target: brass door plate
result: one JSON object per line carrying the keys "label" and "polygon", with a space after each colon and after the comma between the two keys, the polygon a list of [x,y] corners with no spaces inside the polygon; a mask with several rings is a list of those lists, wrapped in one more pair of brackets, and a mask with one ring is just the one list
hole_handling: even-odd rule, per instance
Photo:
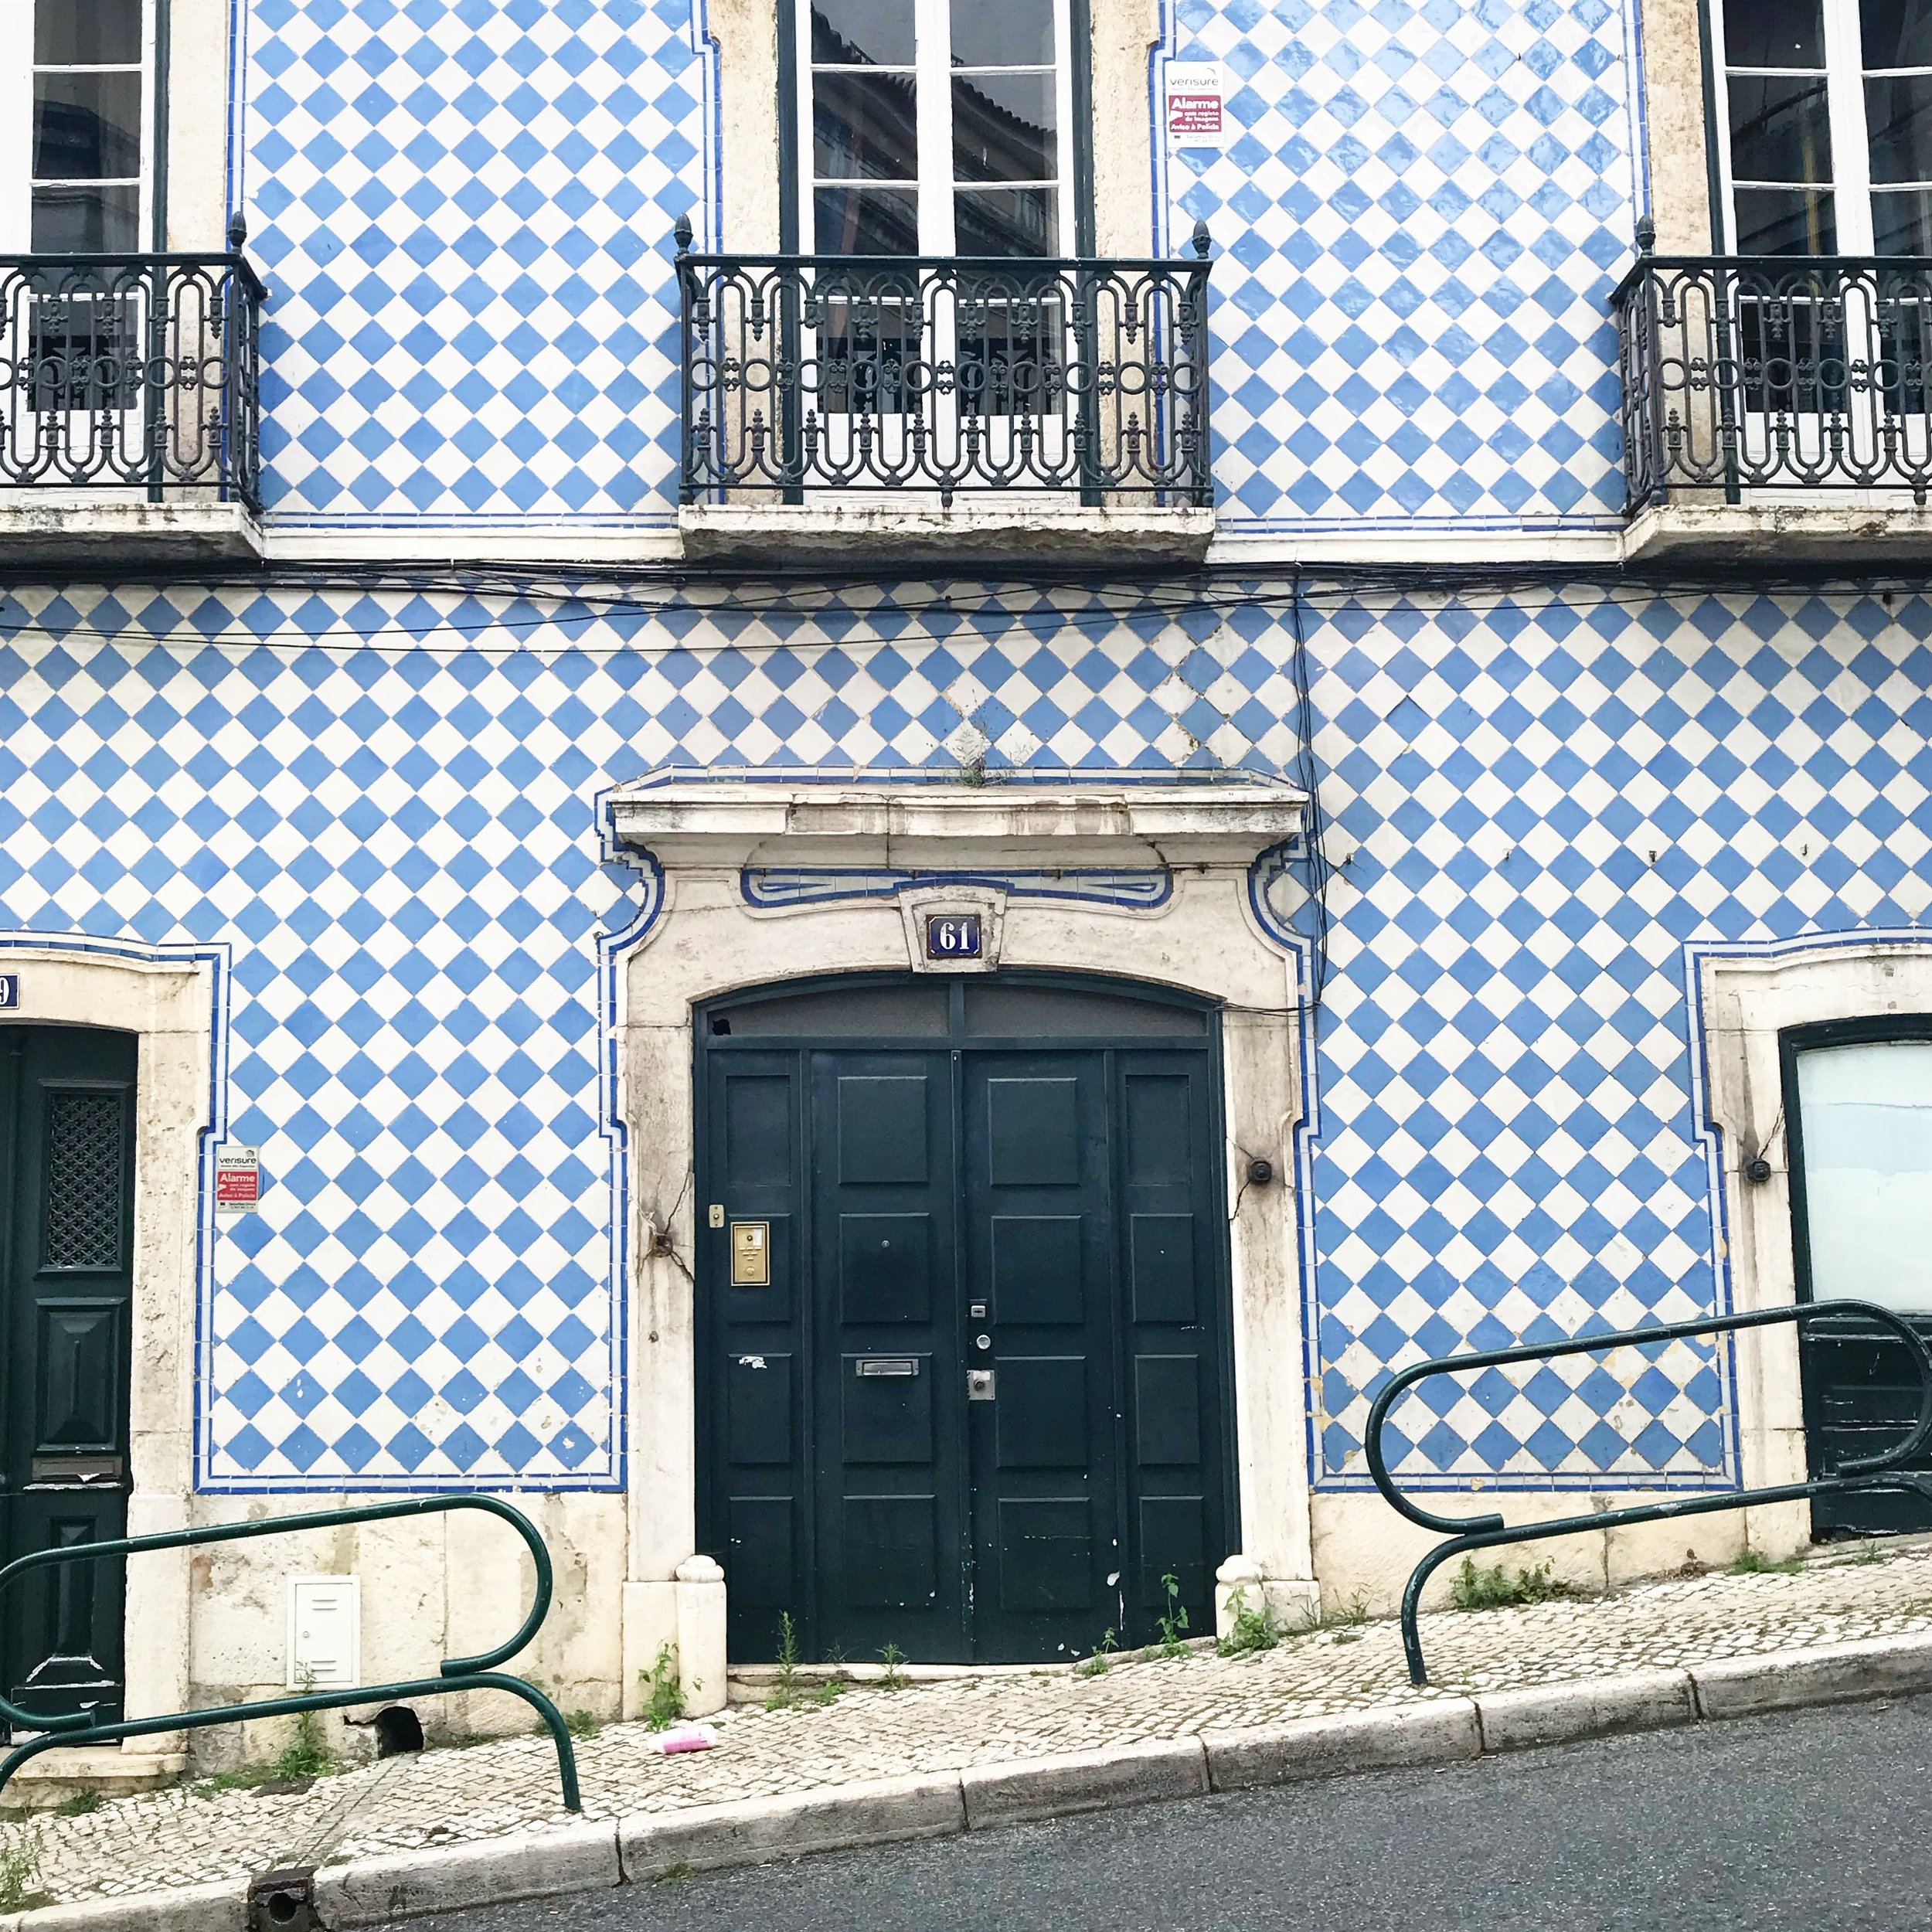
{"label": "brass door plate", "polygon": [[733,1221],[730,1226],[730,1284],[735,1287],[768,1287],[770,1281],[769,1223],[764,1221]]}

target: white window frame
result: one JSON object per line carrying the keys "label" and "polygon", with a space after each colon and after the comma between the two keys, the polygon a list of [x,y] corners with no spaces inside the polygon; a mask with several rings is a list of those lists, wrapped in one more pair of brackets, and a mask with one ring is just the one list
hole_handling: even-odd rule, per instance
{"label": "white window frame", "polygon": [[[1077,145],[1086,136],[1074,121],[1076,49],[1070,0],[1054,0],[1057,179],[1055,182],[956,183],[953,178],[952,80],[982,70],[951,66],[951,0],[913,0],[915,49],[913,73],[917,97],[917,172],[915,179],[898,181],[817,177],[815,162],[811,0],[791,0],[795,52],[796,179],[793,186],[801,255],[816,254],[815,191],[823,185],[916,190],[920,255],[937,257],[955,255],[955,195],[981,189],[1052,185],[1057,190],[1059,239],[1055,254],[1039,259],[1066,259],[1076,256]],[[1009,74],[1046,71],[1043,68],[1024,66],[983,70]],[[895,73],[906,70],[862,68],[832,70]]]}
{"label": "white window frame", "polygon": [[[1821,0],[1823,46],[1837,254],[1855,257],[1875,253],[1873,199],[1859,0]],[[1730,82],[1733,74],[1788,77],[1815,77],[1818,69],[1730,66],[1726,55],[1723,0],[1713,0],[1709,10],[1713,70],[1719,97],[1714,104],[1725,247],[1731,253],[1739,250],[1731,140]],[[1932,67],[1871,70],[1872,75],[1932,73]]]}
{"label": "white window frame", "polygon": [[[124,71],[121,63],[107,70],[80,66],[42,70],[34,60],[36,0],[0,0],[0,254],[32,253],[33,83],[37,71]],[[155,245],[158,9],[161,0],[141,0],[142,18],[141,68],[141,91],[138,227],[133,252],[148,253]],[[43,3],[59,5],[62,0],[43,0]]]}

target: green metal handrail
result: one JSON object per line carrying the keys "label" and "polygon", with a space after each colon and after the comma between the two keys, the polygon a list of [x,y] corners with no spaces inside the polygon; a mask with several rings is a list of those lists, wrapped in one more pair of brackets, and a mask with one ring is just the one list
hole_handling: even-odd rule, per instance
{"label": "green metal handrail", "polygon": [[[1932,1501],[1932,1473],[1903,1467],[1922,1454],[1932,1438],[1932,1354],[1923,1337],[1894,1311],[1869,1302],[1848,1298],[1797,1304],[1729,1315],[1424,1360],[1396,1372],[1374,1398],[1364,1431],[1369,1475],[1386,1502],[1410,1521],[1451,1539],[1425,1553],[1407,1580],[1401,1604],[1402,1634],[1412,1683],[1420,1686],[1428,1682],[1417,1624],[1421,1590],[1434,1570],[1459,1554],[1501,1546],[1738,1509],[1866,1490],[1911,1490]],[[1919,1418],[1908,1437],[1888,1451],[1847,1461],[1835,1471],[1803,1481],[1689,1496],[1512,1526],[1497,1512],[1460,1519],[1431,1512],[1400,1492],[1387,1465],[1382,1433],[1393,1404],[1419,1381],[1437,1376],[1787,1323],[1801,1326],[1819,1318],[1848,1315],[1876,1321],[1903,1341],[1920,1377]]]}
{"label": "green metal handrail", "polygon": [[495,1670],[532,1641],[548,1614],[554,1592],[550,1558],[543,1537],[520,1511],[495,1498],[473,1494],[425,1497],[332,1511],[202,1527],[32,1553],[0,1567],[0,1594],[18,1576],[49,1566],[393,1519],[473,1509],[509,1522],[529,1547],[536,1570],[536,1591],[529,1611],[514,1634],[503,1643],[474,1656],[444,1661],[437,1677],[298,1695],[108,1723],[94,1723],[86,1711],[44,1716],[22,1709],[0,1694],[0,1718],[15,1730],[38,1733],[0,1760],[0,1793],[20,1767],[46,1749],[102,1743],[228,1723],[474,1690],[498,1690],[523,1699],[541,1716],[555,1743],[565,1808],[581,1811],[574,1752],[566,1719],[548,1698],[532,1684]]}

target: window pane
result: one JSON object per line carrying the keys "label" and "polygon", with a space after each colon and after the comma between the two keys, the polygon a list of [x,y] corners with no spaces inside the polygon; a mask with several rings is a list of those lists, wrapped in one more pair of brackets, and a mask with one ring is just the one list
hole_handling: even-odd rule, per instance
{"label": "window pane", "polygon": [[1831,192],[1774,189],[1736,191],[1737,250],[1741,254],[1794,255],[1831,253],[1836,250],[1835,213]]}
{"label": "window pane", "polygon": [[1932,191],[1919,189],[1879,191],[1872,197],[1876,252],[1884,256],[1932,256]]}
{"label": "window pane", "polygon": [[1053,256],[1058,253],[1057,190],[1051,188],[961,192],[955,199],[955,250],[959,255],[1024,258]]}
{"label": "window pane", "polygon": [[918,175],[915,83],[910,77],[825,72],[814,75],[814,168],[818,178],[913,180]]}
{"label": "window pane", "polygon": [[1915,76],[1866,80],[1865,84],[1872,181],[1879,183],[1932,181],[1932,77]]}
{"label": "window pane", "polygon": [[34,177],[43,180],[97,179],[136,176],[140,173],[141,77],[138,73],[39,73],[35,77]]}
{"label": "window pane", "polygon": [[1826,83],[1822,80],[1732,76],[1730,80],[1733,177],[1739,181],[1822,183],[1832,180]]}
{"label": "window pane", "polygon": [[139,187],[129,184],[113,185],[91,185],[35,189],[32,194],[30,246],[36,253],[130,253],[139,246]]}
{"label": "window pane", "polygon": [[815,0],[811,11],[811,58],[816,63],[910,66],[914,62],[913,0]]}
{"label": "window pane", "polygon": [[86,65],[138,64],[142,57],[141,0],[37,0],[35,13],[35,60],[42,65]]}
{"label": "window pane", "polygon": [[1020,74],[953,79],[954,176],[960,181],[1011,182],[1053,180],[1057,176],[1056,87],[1052,74]]}
{"label": "window pane", "polygon": [[1889,1042],[1808,1050],[1798,1057],[1798,1083],[1813,1294],[1819,1300],[1845,1295],[1913,1311],[1932,1311],[1932,1042]]}
{"label": "window pane", "polygon": [[1932,0],[1861,0],[1862,64],[1868,70],[1932,66]]}
{"label": "window pane", "polygon": [[951,0],[951,58],[954,67],[1050,65],[1055,61],[1053,0]]}
{"label": "window pane", "polygon": [[914,191],[821,187],[815,195],[815,252],[838,255],[907,255],[918,253],[917,195]]}
{"label": "window pane", "polygon": [[1724,51],[1729,66],[1822,68],[1825,64],[1820,0],[1724,0]]}

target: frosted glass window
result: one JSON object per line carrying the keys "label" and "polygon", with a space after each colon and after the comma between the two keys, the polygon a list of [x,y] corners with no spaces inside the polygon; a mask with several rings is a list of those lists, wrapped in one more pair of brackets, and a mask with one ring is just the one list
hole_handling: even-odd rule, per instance
{"label": "frosted glass window", "polygon": [[1910,1039],[1810,1049],[1797,1057],[1797,1084],[1813,1294],[1817,1299],[1852,1297],[1913,1313],[1932,1313],[1932,1042]]}

